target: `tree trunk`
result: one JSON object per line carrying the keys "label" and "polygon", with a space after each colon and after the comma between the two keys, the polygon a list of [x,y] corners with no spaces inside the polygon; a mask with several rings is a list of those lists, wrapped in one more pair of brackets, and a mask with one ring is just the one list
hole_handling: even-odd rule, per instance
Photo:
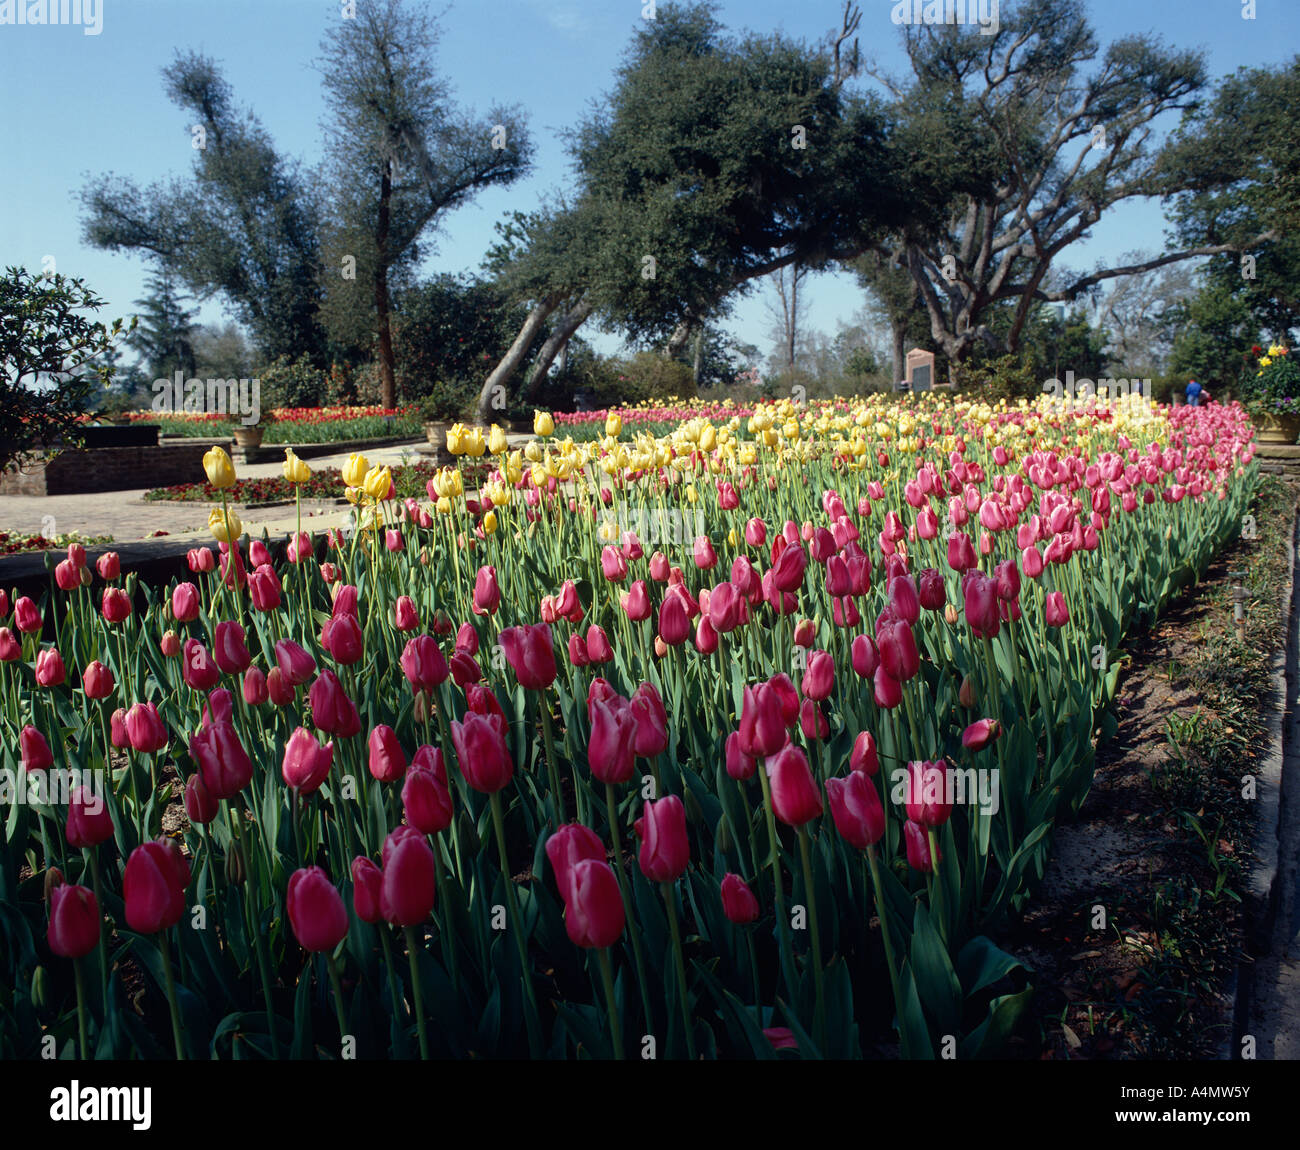
{"label": "tree trunk", "polygon": [[540,387],[557,355],[566,347],[572,336],[594,309],[592,304],[583,300],[562,318],[539,351],[534,367],[525,391],[526,396],[533,396]]}
{"label": "tree trunk", "polygon": [[905,321],[901,316],[892,317],[891,324],[893,343],[893,359],[894,383],[902,381],[905,377],[906,368]]}
{"label": "tree trunk", "polygon": [[477,405],[479,421],[488,421],[494,406],[502,409],[509,384],[522,365],[528,349],[549,317],[562,300],[562,295],[556,293],[542,299],[533,307],[508,351],[488,376],[481,390]]}
{"label": "tree trunk", "polygon": [[674,359],[686,345],[691,333],[691,322],[683,319],[675,328],[664,350],[663,355],[665,359]]}
{"label": "tree trunk", "polygon": [[388,248],[392,186],[390,169],[386,164],[381,182],[376,239],[377,252],[374,291],[378,329],[378,360],[381,390],[381,406],[390,409],[396,407],[395,358],[391,332],[388,278]]}
{"label": "tree trunk", "polygon": [[693,362],[693,382],[698,390],[702,365],[703,352],[704,328],[702,324],[697,330],[695,344]]}

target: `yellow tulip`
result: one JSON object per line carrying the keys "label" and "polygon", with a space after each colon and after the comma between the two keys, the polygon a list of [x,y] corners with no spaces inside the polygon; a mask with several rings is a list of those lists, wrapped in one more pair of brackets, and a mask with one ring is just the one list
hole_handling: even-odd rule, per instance
{"label": "yellow tulip", "polygon": [[346,486],[355,488],[361,486],[367,474],[370,470],[370,464],[364,455],[354,452],[349,458],[342,470],[342,477]]}
{"label": "yellow tulip", "polygon": [[445,496],[441,496],[437,501],[435,505],[435,510],[441,514],[449,514],[452,509],[452,504],[450,499]]}
{"label": "yellow tulip", "polygon": [[489,535],[494,533],[499,525],[495,511],[488,511],[483,517],[482,524],[485,534]]}
{"label": "yellow tulip", "polygon": [[621,434],[623,427],[623,420],[617,413],[611,412],[607,416],[605,424],[606,435],[612,438],[617,439]]}
{"label": "yellow tulip", "polygon": [[457,456],[464,453],[465,447],[466,430],[461,423],[455,423],[448,430],[446,434],[446,444],[448,452],[454,456]]}
{"label": "yellow tulip", "polygon": [[236,475],[231,458],[223,448],[214,446],[203,455],[203,466],[209,483],[214,487],[220,489],[226,489],[232,487],[236,482]]}
{"label": "yellow tulip", "polygon": [[360,488],[350,486],[345,488],[345,497],[348,503],[355,506],[359,503],[362,493]]}
{"label": "yellow tulip", "polygon": [[290,483],[296,485],[304,483],[310,479],[312,472],[310,467],[300,459],[296,455],[291,449],[286,448],[285,453],[286,458],[282,466],[285,479]]}
{"label": "yellow tulip", "polygon": [[484,455],[487,450],[487,446],[480,428],[473,428],[468,431],[464,439],[465,453],[474,458],[478,458]]}
{"label": "yellow tulip", "polygon": [[494,455],[500,455],[508,452],[508,442],[506,434],[498,424],[492,424],[489,432],[488,443],[488,450]]}
{"label": "yellow tulip", "polygon": [[233,539],[237,539],[242,532],[242,523],[237,514],[232,510],[224,511],[220,508],[213,508],[209,515],[208,526],[211,533],[218,542],[230,543]]}
{"label": "yellow tulip", "polygon": [[521,452],[515,451],[508,456],[503,469],[506,480],[512,486],[518,483],[523,473]]}
{"label": "yellow tulip", "polygon": [[376,500],[381,500],[386,498],[392,485],[391,470],[388,466],[372,468],[365,477],[361,486],[367,495]]}
{"label": "yellow tulip", "polygon": [[717,441],[717,437],[715,429],[710,425],[705,425],[704,429],[700,433],[698,441],[700,449],[704,451],[710,451],[715,448]]}
{"label": "yellow tulip", "polygon": [[542,459],[544,454],[541,445],[535,441],[530,441],[526,446],[524,450],[524,458],[531,463],[539,463]]}
{"label": "yellow tulip", "polygon": [[544,437],[550,437],[554,432],[554,421],[550,413],[535,411],[534,418],[534,434]]}

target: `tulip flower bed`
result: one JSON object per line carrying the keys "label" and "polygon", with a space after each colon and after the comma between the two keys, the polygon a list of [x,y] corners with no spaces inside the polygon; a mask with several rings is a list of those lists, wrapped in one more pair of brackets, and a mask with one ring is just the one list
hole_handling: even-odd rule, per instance
{"label": "tulip flower bed", "polygon": [[112,542],[112,538],[99,536],[87,537],[75,532],[47,537],[40,534],[30,535],[0,531],[0,556],[36,551],[57,550],[65,548],[72,544],[89,545],[98,545]]}
{"label": "tulip flower bed", "polygon": [[[89,588],[73,547],[43,602],[0,600],[0,751],[9,780],[0,843],[0,1055],[33,1057],[48,1036],[60,1052],[105,1057],[805,1057],[976,1057],[997,1051],[1033,992],[1026,973],[986,933],[1027,900],[1046,860],[1052,830],[1088,793],[1096,733],[1110,728],[1119,643],[1238,533],[1256,481],[1250,423],[1238,406],[1166,409],[1128,400],[1112,411],[995,406],[929,396],[765,408],[715,421],[696,416],[660,440],[619,426],[586,445],[545,440],[493,458],[494,472],[473,498],[455,468],[431,475],[424,500],[397,498],[392,474],[355,456],[341,472],[357,517],[319,566],[299,539],[278,568],[214,508],[218,549],[191,553],[192,579],[161,589],[124,583],[107,556]],[[204,462],[217,498],[227,499],[238,477],[217,449]],[[289,459],[285,478],[302,485],[311,469]]]}
{"label": "tulip flower bed", "polygon": [[[371,406],[365,407],[278,408],[271,411],[272,420],[265,425],[264,443],[268,445],[343,442],[389,436],[398,437],[423,438],[423,422],[414,406],[392,409]],[[129,421],[161,425],[161,436],[212,438],[230,437],[241,425],[238,419],[219,413],[162,413],[146,411],[129,413]]]}

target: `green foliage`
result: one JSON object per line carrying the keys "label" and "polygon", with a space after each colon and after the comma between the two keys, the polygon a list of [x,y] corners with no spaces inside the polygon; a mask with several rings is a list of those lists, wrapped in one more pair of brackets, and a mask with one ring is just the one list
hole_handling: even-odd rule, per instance
{"label": "green foliage", "polygon": [[305,355],[293,360],[281,355],[261,370],[258,376],[261,386],[261,406],[264,413],[275,407],[309,407],[320,406],[328,402],[329,375],[317,368]]}
{"label": "green foliage", "polygon": [[111,384],[114,372],[107,358],[119,336],[133,329],[118,319],[107,325],[82,313],[95,313],[106,303],[90,291],[83,280],[57,274],[47,278],[18,267],[8,267],[0,279],[0,444],[0,467],[8,466],[33,449],[61,442],[69,447],[80,442],[80,418],[96,389]]}
{"label": "green foliage", "polygon": [[1238,391],[1239,397],[1248,409],[1258,412],[1293,415],[1300,414],[1300,366],[1293,355],[1275,346],[1257,358],[1251,355],[1251,365],[1243,374]]}

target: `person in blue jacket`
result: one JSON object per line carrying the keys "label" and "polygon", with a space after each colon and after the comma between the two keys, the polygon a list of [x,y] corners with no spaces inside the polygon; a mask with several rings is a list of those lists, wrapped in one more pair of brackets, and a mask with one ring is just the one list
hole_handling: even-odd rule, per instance
{"label": "person in blue jacket", "polygon": [[1202,390],[1201,386],[1197,381],[1193,380],[1188,383],[1185,393],[1187,405],[1198,407]]}

